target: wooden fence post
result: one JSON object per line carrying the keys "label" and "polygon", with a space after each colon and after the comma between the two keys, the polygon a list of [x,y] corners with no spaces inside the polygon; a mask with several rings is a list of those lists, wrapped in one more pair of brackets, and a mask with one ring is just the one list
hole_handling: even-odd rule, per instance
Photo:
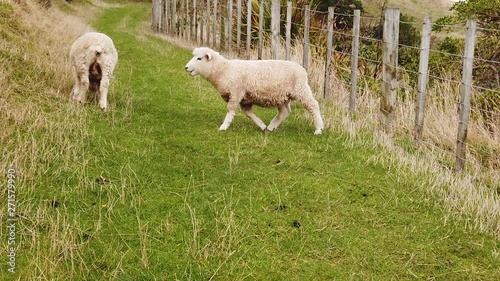
{"label": "wooden fence post", "polygon": [[211,13],[210,4],[210,0],[206,0],[206,45],[209,46],[210,46],[210,25]]}
{"label": "wooden fence post", "polygon": [[198,24],[197,17],[197,5],[196,1],[198,0],[191,0],[193,1],[192,5],[191,24],[192,25],[191,28],[192,29],[191,33],[191,37],[194,42],[197,42],[198,38],[197,33],[197,28]]}
{"label": "wooden fence post", "polygon": [[158,1],[156,0],[152,0],[151,17],[151,25],[150,29],[154,31],[155,22],[156,12],[156,5]]}
{"label": "wooden fence post", "polygon": [[162,6],[163,2],[162,0],[158,0],[158,30],[159,32],[163,31],[163,27],[162,23],[164,20],[164,15],[165,17]]}
{"label": "wooden fence post", "polygon": [[[217,42],[217,31],[218,17],[217,19],[218,13],[218,0],[214,0],[213,14],[214,16],[213,20],[212,37],[212,45],[215,49],[216,48]],[[207,1],[210,2],[209,0]]]}
{"label": "wooden fence post", "polygon": [[333,27],[334,11],[334,7],[328,7],[328,11],[327,32],[327,50],[325,67],[324,88],[324,99],[327,100],[330,98],[330,80],[331,68],[330,70],[331,64],[331,58],[333,39]]}
{"label": "wooden fence post", "polygon": [[382,56],[382,74],[383,78],[382,85],[382,94],[380,106],[380,113],[381,123],[385,131],[386,132],[392,135],[395,112],[395,106],[398,83],[397,71],[398,53],[399,29],[399,22],[400,14],[399,9],[390,8],[385,10],[385,16],[383,29]]}
{"label": "wooden fence post", "polygon": [[349,101],[349,114],[352,119],[356,112],[356,107],[357,85],[357,81],[358,59],[359,47],[360,25],[360,10],[354,10],[353,27],[352,51],[351,62],[351,85]]}
{"label": "wooden fence post", "polygon": [[237,3],[237,24],[236,46],[238,53],[240,52],[241,40],[241,32],[242,10],[242,0],[238,0]]}
{"label": "wooden fence post", "polygon": [[309,58],[309,39],[310,19],[310,12],[309,5],[305,5],[304,10],[304,33],[303,54],[303,66],[306,70],[307,71],[308,70]]}
{"label": "wooden fence post", "polygon": [[158,5],[157,9],[158,15],[157,31],[161,31],[162,29],[162,24],[164,13],[163,15],[162,2],[163,2],[162,0],[158,0]]}
{"label": "wooden fence post", "polygon": [[285,45],[286,51],[286,60],[290,60],[291,56],[291,27],[292,7],[292,2],[288,0],[287,5],[286,24],[286,41]]}
{"label": "wooden fence post", "polygon": [[251,26],[252,6],[252,0],[247,0],[247,22],[246,33],[247,31],[246,38],[246,58],[249,59],[250,59],[250,55],[251,39]]}
{"label": "wooden fence post", "polygon": [[414,140],[417,147],[419,146],[422,139],[422,135],[423,127],[426,95],[427,91],[428,73],[428,64],[429,60],[430,44],[432,24],[430,17],[425,17],[423,25],[421,42],[419,64],[419,73],[417,89],[417,100],[415,120],[414,136]]}
{"label": "wooden fence post", "polygon": [[204,4],[203,0],[200,1],[199,10],[199,20],[196,21],[199,23],[200,42],[203,46],[204,42]]}
{"label": "wooden fence post", "polygon": [[186,18],[185,18],[187,15],[185,11],[186,11],[186,8],[187,0],[180,0],[180,10],[179,12],[181,19],[179,22],[180,24],[180,32],[181,38],[186,38],[186,25],[185,27],[186,22]]}
{"label": "wooden fence post", "polygon": [[258,58],[260,61],[263,57],[263,38],[264,18],[264,7],[265,3],[264,0],[262,0],[260,1],[259,12],[259,22],[258,41]]}
{"label": "wooden fence post", "polygon": [[177,18],[178,20],[177,13],[176,0],[172,0],[172,22],[171,26],[173,30],[173,32],[171,32],[175,35],[178,35],[178,31]]}
{"label": "wooden fence post", "polygon": [[165,32],[164,26],[163,22],[164,23],[166,19],[166,14],[163,8],[164,2],[167,0],[159,0],[159,8],[158,6],[160,16],[158,24],[158,31],[163,32]]}
{"label": "wooden fence post", "polygon": [[191,35],[191,22],[189,19],[189,0],[184,0],[186,1],[186,5],[185,3],[184,6],[186,10],[184,14],[185,14],[185,18],[184,23],[185,24],[184,31],[184,39],[187,41]]}
{"label": "wooden fence post", "polygon": [[151,20],[151,29],[154,31],[158,31],[159,17],[158,13],[160,12],[161,0],[154,0],[152,1]]}
{"label": "wooden fence post", "polygon": [[274,59],[279,59],[280,41],[280,0],[272,0],[272,9],[271,30],[272,34],[271,41],[271,58]]}
{"label": "wooden fence post", "polygon": [[476,22],[473,20],[467,20],[467,28],[463,61],[462,81],[461,88],[461,101],[459,105],[459,119],[457,141],[456,152],[455,171],[462,171],[465,165],[466,149],[466,142],[470,110],[470,99],[472,84],[472,74],[474,57]]}
{"label": "wooden fence post", "polygon": [[171,16],[170,5],[170,0],[164,0],[164,7],[165,15],[163,25],[163,32],[168,34],[169,32],[170,34],[170,25],[172,14]]}
{"label": "wooden fence post", "polygon": [[220,49],[223,50],[226,48],[226,40],[227,36],[226,31],[226,27],[227,21],[226,21],[228,16],[226,7],[227,3],[222,0],[220,4],[220,15],[221,13],[220,20]]}
{"label": "wooden fence post", "polygon": [[232,52],[233,34],[233,0],[228,0],[228,38],[227,43],[228,41],[228,45],[227,49],[230,51],[228,52]]}

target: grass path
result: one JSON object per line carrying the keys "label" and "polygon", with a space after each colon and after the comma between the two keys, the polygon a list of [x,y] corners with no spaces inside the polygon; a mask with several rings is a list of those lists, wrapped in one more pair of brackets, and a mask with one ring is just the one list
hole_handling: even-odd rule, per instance
{"label": "grass path", "polygon": [[[262,134],[248,118],[239,113],[226,133],[217,130],[225,115],[225,105],[212,87],[200,78],[192,78],[182,69],[191,56],[190,52],[142,33],[140,26],[148,17],[149,5],[128,5],[123,7],[106,9],[93,25],[97,30],[107,33],[115,42],[120,57],[110,98],[110,112],[98,112],[96,104],[87,106],[89,133],[84,154],[75,161],[81,162],[82,170],[59,178],[47,178],[44,185],[57,188],[38,194],[41,199],[56,198],[60,204],[53,216],[66,216],[68,223],[62,253],[54,258],[52,270],[38,269],[38,273],[21,271],[45,253],[25,253],[20,260],[20,278],[38,276],[63,280],[333,280],[388,280],[393,279],[472,280],[500,280],[499,244],[491,237],[467,230],[462,224],[451,220],[421,191],[424,187],[407,181],[402,172],[387,169],[369,159],[376,153],[369,148],[350,145],[345,136],[326,131],[321,137],[314,136],[312,123],[299,117],[301,108],[294,107],[291,115],[276,132]],[[276,111],[259,109],[256,113],[267,123]],[[110,183],[95,182],[98,177],[109,179]]]}

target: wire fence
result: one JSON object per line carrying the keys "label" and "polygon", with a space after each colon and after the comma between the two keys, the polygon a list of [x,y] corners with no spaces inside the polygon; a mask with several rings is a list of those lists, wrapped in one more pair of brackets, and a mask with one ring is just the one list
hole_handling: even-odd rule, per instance
{"label": "wire fence", "polygon": [[[495,169],[500,168],[499,147],[500,123],[499,104],[471,103],[471,99],[480,100],[500,93],[499,62],[496,57],[481,57],[474,53],[476,34],[486,30],[476,27],[475,21],[469,20],[466,24],[438,25],[425,18],[422,22],[401,21],[398,9],[387,9],[381,17],[360,16],[359,11],[352,14],[338,13],[332,7],[327,11],[312,10],[308,5],[298,7],[289,2],[284,5],[276,0],[261,1],[253,0],[153,0],[151,28],[155,31],[171,35],[202,45],[250,59],[295,59],[309,71],[310,76],[318,73],[312,86],[315,93],[322,93],[325,100],[335,99],[349,100],[348,111],[352,118],[363,113],[363,104],[358,104],[357,98],[366,92],[366,87],[373,87],[380,99],[379,122],[387,133],[413,139],[416,147],[427,146],[438,149],[455,159],[454,164],[447,164],[457,170],[462,170],[468,162]],[[430,45],[431,31],[433,27],[449,29],[465,37],[463,49],[451,52]],[[406,43],[398,38],[404,35],[397,32],[402,25],[421,26],[423,22],[420,45]],[[474,80],[472,75],[475,68],[489,68],[493,74],[490,82],[485,84]],[[350,89],[349,96],[340,98],[332,93],[340,80]],[[481,136],[474,135],[474,142],[466,146],[467,136],[471,131],[480,132]],[[490,152],[479,152],[478,139],[481,144],[490,147]],[[433,63],[436,56],[441,59],[442,65]],[[424,128],[424,115],[434,117],[427,120]],[[427,110],[432,109],[432,113],[424,114]],[[466,153],[475,156],[466,158]],[[491,33],[500,31],[487,29]],[[431,96],[426,96],[428,91],[432,92]],[[436,134],[447,134],[440,137]],[[441,112],[435,113],[438,108]],[[448,127],[445,131],[442,126]]]}

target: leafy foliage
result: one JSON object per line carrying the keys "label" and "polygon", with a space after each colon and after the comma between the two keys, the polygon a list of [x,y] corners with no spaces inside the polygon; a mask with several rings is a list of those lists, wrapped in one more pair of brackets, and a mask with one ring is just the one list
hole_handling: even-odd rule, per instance
{"label": "leafy foliage", "polygon": [[488,34],[496,31],[497,34],[500,29],[500,9],[499,11],[500,4],[500,0],[467,0],[455,3],[451,9],[456,12],[456,17],[461,20],[472,19],[476,19],[480,27],[484,28],[489,29],[484,31]]}
{"label": "leafy foliage", "polygon": [[[475,84],[483,88],[492,89],[483,93],[476,99],[472,100],[473,105],[479,107],[484,113],[481,115],[494,124],[500,118],[488,112],[500,110],[500,96],[498,92],[500,89],[500,73],[498,68],[500,59],[500,0],[466,0],[455,3],[451,9],[456,13],[452,16],[444,17],[437,20],[438,25],[435,26],[434,30],[439,31],[443,31],[443,25],[456,24],[468,19],[475,19],[479,28],[476,34],[476,40],[475,57],[473,73]],[[448,37],[438,45],[444,51],[454,54],[462,48],[463,40],[453,40]],[[442,62],[442,59],[437,60]],[[460,70],[460,67],[455,68]]]}
{"label": "leafy foliage", "polygon": [[328,12],[328,7],[334,7],[334,12],[337,14],[334,21],[334,25],[336,29],[352,28],[353,21],[352,18],[353,11],[357,9],[363,11],[363,6],[360,0],[320,0],[318,5],[317,10],[321,12]]}

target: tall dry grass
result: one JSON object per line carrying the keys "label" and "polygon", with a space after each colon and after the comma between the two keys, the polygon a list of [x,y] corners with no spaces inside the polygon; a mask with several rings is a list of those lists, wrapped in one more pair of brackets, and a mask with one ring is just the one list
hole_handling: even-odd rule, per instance
{"label": "tall dry grass", "polygon": [[[54,208],[55,203],[41,194],[55,194],[61,191],[64,186],[53,186],[53,179],[69,177],[81,179],[85,164],[84,150],[85,141],[88,136],[86,120],[87,113],[84,108],[70,101],[70,94],[74,81],[71,66],[68,56],[71,44],[82,34],[90,30],[88,26],[82,18],[92,18],[92,9],[81,12],[61,0],[52,1],[50,6],[40,4],[35,0],[19,1],[4,0],[1,4],[0,34],[2,38],[0,45],[0,173],[4,176],[9,168],[14,168],[16,172],[17,248],[19,253],[29,252],[32,259],[23,261],[20,254],[17,262],[23,263],[23,272],[30,272],[29,279],[50,279],[64,266],[67,270],[80,260],[79,251],[80,245],[78,215],[70,216],[65,212]],[[5,214],[1,213],[0,226],[1,237],[5,237]],[[1,249],[8,249],[7,239],[0,239]],[[7,189],[1,189],[2,198],[7,198]],[[73,187],[78,188],[78,179]],[[0,180],[6,182],[6,177]]]}
{"label": "tall dry grass", "polygon": [[3,74],[0,78],[1,95],[0,100],[1,116],[4,126],[0,137],[2,159],[0,170],[4,171],[9,167],[17,168],[19,175],[29,180],[44,172],[45,164],[61,161],[66,165],[71,164],[82,143],[75,143],[79,138],[72,138],[76,135],[85,135],[85,120],[80,107],[68,106],[69,98],[73,82],[73,75],[68,57],[69,49],[73,41],[90,28],[77,17],[63,13],[54,7],[46,9],[33,1],[20,2],[7,0],[6,2],[12,9],[9,19],[4,23],[3,32],[7,38],[1,46],[0,70]]}

